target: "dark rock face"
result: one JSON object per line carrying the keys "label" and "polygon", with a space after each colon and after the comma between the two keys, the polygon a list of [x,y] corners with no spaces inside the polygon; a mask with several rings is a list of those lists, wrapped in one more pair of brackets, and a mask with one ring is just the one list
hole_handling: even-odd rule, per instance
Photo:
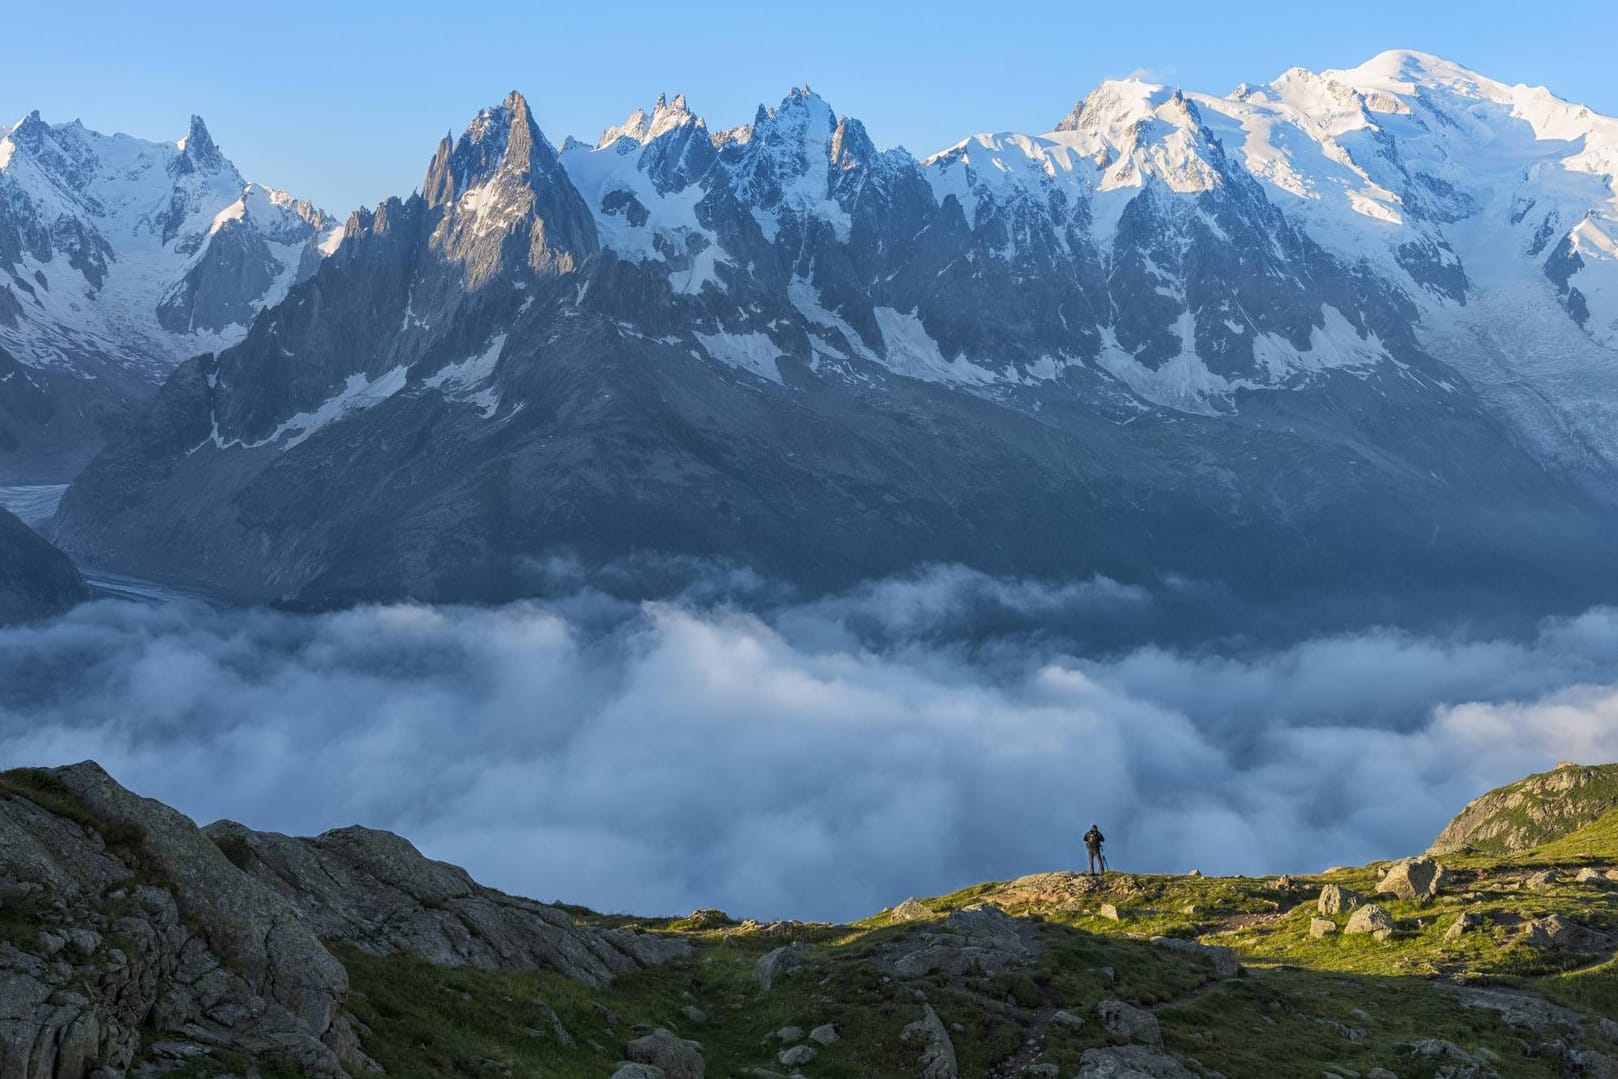
{"label": "dark rock face", "polygon": [[342,942],[382,954],[406,953],[437,962],[526,970],[551,968],[592,985],[687,952],[682,941],[582,929],[558,909],[485,890],[456,867],[428,861],[396,835],[349,828],[308,841],[252,832],[226,823],[202,831],[172,808],[127,792],[91,762],[70,767],[0,772],[0,895],[8,914],[0,943],[0,1074],[84,1079],[100,1066],[119,1074],[160,1074],[185,1062],[246,1055],[257,1064],[301,1075],[339,1077],[373,1070],[346,1010],[348,976],[325,942]]}
{"label": "dark rock face", "polygon": [[60,613],[89,597],[88,589],[70,559],[6,510],[0,508],[0,625],[43,619]]}
{"label": "dark rock face", "polygon": [[439,145],[420,194],[351,217],[341,248],[233,348],[183,364],[140,424],[87,468],[61,507],[60,540],[96,563],[252,598],[321,606],[365,599],[500,600],[545,589],[543,563],[559,553],[591,566],[673,556],[735,561],[815,591],[933,561],[960,561],[994,573],[1201,581],[1247,605],[1288,604],[1321,620],[1411,620],[1530,600],[1541,611],[1618,593],[1605,542],[1618,514],[1599,477],[1546,469],[1511,424],[1416,335],[1426,294],[1464,300],[1468,281],[1438,228],[1477,207],[1383,146],[1376,161],[1417,210],[1406,285],[1324,248],[1228,150],[1205,106],[1183,94],[1125,88],[1094,93],[1064,122],[1069,142],[984,135],[927,161],[876,149],[860,124],[802,89],[743,129],[713,137],[678,97],[609,131],[598,146],[551,147],[518,94],[478,115],[462,137]]}

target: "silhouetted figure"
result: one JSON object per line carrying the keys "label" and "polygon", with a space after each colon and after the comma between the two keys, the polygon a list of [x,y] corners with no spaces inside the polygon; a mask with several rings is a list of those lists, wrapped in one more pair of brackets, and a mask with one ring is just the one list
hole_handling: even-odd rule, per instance
{"label": "silhouetted figure", "polygon": [[1089,830],[1084,834],[1083,839],[1088,853],[1089,873],[1093,875],[1098,875],[1106,870],[1106,863],[1102,848],[1105,838],[1096,824],[1092,824]]}

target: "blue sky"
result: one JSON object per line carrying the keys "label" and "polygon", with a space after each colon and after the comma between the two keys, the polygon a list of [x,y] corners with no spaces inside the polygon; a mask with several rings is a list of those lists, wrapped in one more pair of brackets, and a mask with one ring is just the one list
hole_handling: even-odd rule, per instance
{"label": "blue sky", "polygon": [[94,129],[178,139],[192,111],[204,115],[217,142],[248,177],[289,189],[338,213],[417,187],[437,139],[515,87],[527,95],[547,135],[590,137],[663,91],[682,91],[714,129],[747,122],[759,103],[777,103],[790,86],[807,82],[840,111],[862,118],[877,143],[930,153],[979,130],[1047,131],[1098,80],[1142,70],[1161,81],[1222,94],[1240,81],[1268,81],[1290,66],[1351,67],[1388,47],[1435,52],[1505,81],[1547,85],[1564,97],[1618,115],[1618,78],[1609,51],[1618,34],[1618,4],[1608,0],[1560,0],[1553,4],[1427,0],[1347,5],[1243,0],[1132,3],[976,2],[662,3],[431,3],[291,0],[275,4],[89,2],[15,4],[5,13],[7,44],[0,70],[0,113],[8,122],[36,107],[52,122],[79,118]]}

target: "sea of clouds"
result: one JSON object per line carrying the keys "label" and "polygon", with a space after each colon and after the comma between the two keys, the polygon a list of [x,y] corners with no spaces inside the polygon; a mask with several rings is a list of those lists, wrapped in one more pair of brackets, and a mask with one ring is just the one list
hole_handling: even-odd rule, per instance
{"label": "sea of clouds", "polygon": [[1432,637],[1383,630],[1315,638],[1281,649],[1139,647],[1091,657],[1040,627],[1123,616],[1152,597],[1106,581],[1055,587],[941,567],[809,603],[736,604],[694,595],[677,602],[628,603],[585,589],[567,599],[482,609],[396,605],[314,615],[104,601],[47,624],[0,630],[0,765],[57,764],[93,757],[129,788],[175,805],[202,822],[224,817],[299,835],[356,822],[405,834],[429,855],[467,866],[482,881],[513,892],[653,915],[718,905],[739,916],[843,919],[978,881],[1075,865],[1080,833],[1099,822],[1115,868],[1264,874],[1417,852],[1476,793],[1562,760],[1618,761],[1618,610],[1597,609],[1518,638]]}

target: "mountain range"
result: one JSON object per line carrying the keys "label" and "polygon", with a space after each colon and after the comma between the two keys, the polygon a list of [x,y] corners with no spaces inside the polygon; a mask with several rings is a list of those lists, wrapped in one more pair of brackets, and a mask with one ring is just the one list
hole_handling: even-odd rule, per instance
{"label": "mountain range", "polygon": [[[53,537],[84,562],[247,600],[323,606],[378,599],[494,601],[553,589],[561,565],[656,589],[700,561],[739,565],[814,592],[936,561],[1016,575],[1107,578],[1216,596],[1222,610],[1295,609],[1317,622],[1543,613],[1618,595],[1613,559],[1618,392],[1618,123],[1539,89],[1505,85],[1428,54],[1392,51],[1348,71],[1292,71],[1219,97],[1132,80],[1103,82],[1043,135],[980,134],[927,158],[877,147],[860,124],[803,87],[741,127],[714,131],[678,96],[637,111],[593,142],[549,140],[516,92],[437,146],[418,192],[351,215],[342,229],[291,197],[243,184],[202,133],[163,147],[26,120],[0,141],[0,266],[10,266],[11,326],[0,339],[27,385],[65,369],[100,387],[168,374],[72,480]],[[145,160],[140,205],[184,205],[167,216],[115,196],[119,152]],[[69,459],[16,438],[21,470],[64,480]],[[80,307],[56,305],[35,273]]]}

